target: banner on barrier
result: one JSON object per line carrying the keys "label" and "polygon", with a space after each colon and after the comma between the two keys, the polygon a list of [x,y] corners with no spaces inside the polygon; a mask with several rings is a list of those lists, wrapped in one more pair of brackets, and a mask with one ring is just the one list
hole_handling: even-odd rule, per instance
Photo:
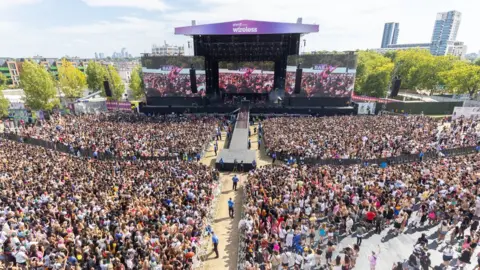
{"label": "banner on barrier", "polygon": [[454,107],[454,110],[452,115],[452,119],[454,120],[463,116],[463,117],[468,118],[479,118],[480,116],[480,107]]}
{"label": "banner on barrier", "polygon": [[108,110],[111,111],[125,111],[132,112],[131,103],[129,102],[123,102],[107,101],[106,104]]}
{"label": "banner on barrier", "polygon": [[366,115],[375,114],[376,103],[374,102],[361,102],[363,103],[358,103],[358,107],[357,114],[360,115]]}

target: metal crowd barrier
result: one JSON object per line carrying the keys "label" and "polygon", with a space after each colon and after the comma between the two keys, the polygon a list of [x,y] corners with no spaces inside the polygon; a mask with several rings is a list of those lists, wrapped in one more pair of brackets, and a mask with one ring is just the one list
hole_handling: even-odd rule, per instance
{"label": "metal crowd barrier", "polygon": [[[442,156],[447,157],[472,154],[477,152],[476,146],[466,146],[468,147],[463,147],[448,149],[444,149],[436,151],[429,151],[425,153],[421,159],[420,154],[408,154],[392,157],[385,158],[367,159],[332,159],[310,158],[306,158],[299,156],[292,155],[285,153],[276,153],[277,157],[277,160],[287,160],[291,157],[295,158],[297,162],[305,164],[314,165],[337,165],[374,164],[379,164],[386,163],[389,165],[410,163],[423,161],[427,160],[436,159]],[[269,147],[264,144],[266,150]],[[271,156],[271,153],[267,153],[267,155]]]}
{"label": "metal crowd barrier", "polygon": [[[78,149],[80,148],[75,148],[60,142],[46,141],[42,139],[21,136],[13,133],[3,133],[2,137],[9,140],[23,143],[41,147],[48,149],[81,157],[88,157],[93,158],[95,157],[93,149],[88,148]],[[177,151],[173,151],[174,153],[167,156],[142,156],[138,154],[134,156],[139,160],[178,160],[183,159],[184,153]],[[118,156],[113,153],[103,152],[97,152],[97,159],[102,160],[125,160],[132,159],[133,156]],[[187,155],[189,159],[196,159],[196,154],[189,153]],[[210,142],[200,151],[201,156],[203,156]]]}
{"label": "metal crowd barrier", "polygon": [[204,235],[205,231],[207,225],[212,225],[214,222],[215,216],[218,210],[219,206],[219,195],[221,194],[222,186],[222,182],[219,176],[217,185],[212,188],[212,194],[213,198],[211,203],[210,208],[203,227],[201,231],[202,232],[202,236],[200,240],[200,244],[198,248],[198,251],[195,257],[196,264],[194,265],[194,269],[205,269],[205,264],[203,263],[207,260],[208,250],[209,244],[211,240],[211,235]]}
{"label": "metal crowd barrier", "polygon": [[[238,252],[237,265],[237,270],[244,270],[245,268],[246,252],[247,252],[246,245],[246,229],[244,228],[232,228],[234,229],[238,229],[239,238],[238,241],[238,247],[237,254]],[[241,215],[240,221],[244,219],[245,219],[246,216],[244,207],[242,207],[241,210],[240,217]],[[245,201],[247,198],[247,194],[246,185],[244,185],[243,192],[243,197]],[[237,226],[239,225],[238,223]]]}

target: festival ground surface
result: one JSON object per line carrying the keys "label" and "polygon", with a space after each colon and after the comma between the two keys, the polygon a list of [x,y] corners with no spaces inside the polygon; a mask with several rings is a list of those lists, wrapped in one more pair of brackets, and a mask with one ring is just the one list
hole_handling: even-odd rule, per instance
{"label": "festival ground surface", "polygon": [[[219,238],[219,258],[215,259],[215,255],[212,251],[213,247],[211,240],[209,241],[208,254],[206,261],[202,264],[204,269],[237,269],[238,247],[238,225],[240,218],[241,209],[243,205],[243,185],[247,177],[247,173],[238,174],[240,179],[236,193],[232,189],[232,179],[235,173],[221,173],[220,182],[221,180],[222,191],[218,200],[217,204],[215,217],[212,225],[213,229]],[[214,166],[216,157],[214,153],[212,144],[207,151],[201,161],[203,164]],[[264,151],[257,151],[257,163],[260,167],[271,162],[266,155],[260,153]],[[251,144],[251,149],[258,150],[258,136],[254,133],[253,126],[250,127],[252,136],[250,136]],[[231,197],[235,203],[235,215],[233,219],[230,218],[228,212],[228,201]],[[219,150],[223,148],[224,143],[225,133],[222,133],[222,139],[219,143]]]}
{"label": "festival ground surface", "polygon": [[[237,268],[238,249],[238,225],[240,218],[239,214],[243,205],[243,185],[246,180],[247,173],[238,174],[240,179],[238,189],[235,193],[232,189],[232,181],[233,173],[221,173],[222,191],[219,198],[214,221],[212,225],[214,230],[219,238],[219,258],[215,259],[215,254],[212,252],[213,246],[209,239],[208,255],[206,260],[203,264],[203,269],[230,269],[232,270]],[[360,253],[355,269],[370,269],[368,258],[372,251],[377,251],[380,245],[380,252],[377,263],[376,270],[391,270],[394,262],[404,262],[412,252],[415,243],[422,233],[426,233],[429,243],[429,251],[431,255],[432,265],[433,269],[445,269],[439,267],[442,261],[442,252],[445,247],[445,244],[438,245],[436,241],[438,227],[430,227],[423,229],[410,229],[401,235],[395,236],[391,233],[391,226],[378,235],[371,232],[364,239],[361,246]],[[341,238],[333,257],[334,259],[346,246],[355,244],[356,239],[353,235]],[[214,166],[215,160],[215,156],[212,144],[205,155],[201,162],[207,165]],[[263,151],[257,151],[257,162],[258,166],[263,166],[271,163],[271,158],[267,157]],[[228,214],[228,209],[227,202],[230,197],[235,201],[235,218],[231,219]],[[251,135],[252,149],[258,150],[258,135],[253,133],[253,126],[251,126]],[[472,264],[463,269],[467,270],[475,269],[476,257],[478,252],[478,247],[472,255]],[[453,259],[450,269],[460,269],[455,267],[457,260]],[[223,148],[224,140],[219,142],[219,149]],[[225,138],[224,132],[221,139]],[[445,237],[448,239],[450,234]]]}

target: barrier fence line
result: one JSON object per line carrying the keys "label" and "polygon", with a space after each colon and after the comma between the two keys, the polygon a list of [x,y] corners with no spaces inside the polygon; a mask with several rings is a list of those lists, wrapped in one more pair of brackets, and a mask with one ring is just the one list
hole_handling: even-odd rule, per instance
{"label": "barrier fence line", "polygon": [[[296,159],[298,163],[314,165],[345,165],[368,164],[368,165],[385,163],[389,165],[410,163],[446,157],[471,154],[477,152],[477,146],[466,146],[457,148],[445,149],[434,151],[429,151],[424,153],[423,158],[418,154],[407,154],[393,157],[370,159],[332,159],[310,158],[305,158],[303,157],[280,152],[281,153],[276,152],[277,160],[287,160],[291,157]],[[264,144],[267,156],[271,156],[272,152],[269,151],[268,146]],[[263,143],[265,143],[263,139],[262,136]]]}
{"label": "barrier fence line", "polygon": [[[80,157],[86,157],[95,158],[95,151],[89,148],[84,149],[78,148],[76,149],[70,146],[60,142],[47,141],[40,139],[30,137],[26,137],[22,136],[12,133],[4,133],[0,136],[9,140],[37,146]],[[177,151],[174,152],[180,152],[176,153],[165,156],[143,156],[139,155],[129,156],[118,156],[112,153],[104,152],[97,152],[96,158],[100,160],[127,160],[131,159],[135,156],[138,160],[176,160],[183,159],[185,153]],[[200,151],[200,156],[203,156],[209,146],[210,142],[208,142]],[[193,160],[196,158],[196,154],[187,154],[188,158]]]}
{"label": "barrier fence line", "polygon": [[193,269],[204,269],[205,265],[204,263],[208,252],[208,248],[210,241],[210,235],[205,233],[207,225],[211,225],[214,219],[214,216],[217,211],[219,203],[218,202],[219,195],[221,194],[221,188],[222,186],[220,178],[219,178],[217,183],[212,187],[212,196],[213,196],[209,212],[206,218],[206,220],[202,229],[202,236],[200,240],[200,243],[198,247],[198,251],[195,257]]}
{"label": "barrier fence line", "polygon": [[[246,237],[246,231],[244,227],[240,228],[239,226],[238,231],[238,239],[239,237],[238,243],[238,247],[237,254],[238,252],[237,265],[237,270],[241,270],[245,269],[246,251],[245,241]],[[241,216],[239,224],[246,216],[244,207],[242,207],[241,210]],[[247,192],[246,191],[246,185],[244,185],[243,192],[244,199],[246,199]]]}

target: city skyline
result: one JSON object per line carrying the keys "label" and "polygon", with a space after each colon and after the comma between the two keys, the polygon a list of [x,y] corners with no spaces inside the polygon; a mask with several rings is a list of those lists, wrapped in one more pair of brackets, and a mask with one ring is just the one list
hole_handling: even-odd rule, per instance
{"label": "city skyline", "polygon": [[[111,56],[110,52],[117,51],[123,47],[128,48],[128,53],[135,57],[142,53],[151,51],[151,45],[166,40],[172,44],[187,46],[188,37],[173,35],[174,27],[191,25],[191,20],[196,20],[198,24],[203,24],[244,19],[285,22],[295,22],[298,17],[302,17],[304,23],[315,23],[320,25],[320,33],[306,35],[306,51],[331,50],[339,51],[375,48],[379,46],[378,33],[383,31],[384,22],[401,22],[402,34],[398,40],[399,44],[407,43],[430,42],[437,13],[456,9],[462,13],[462,23],[457,38],[468,45],[469,52],[477,52],[480,48],[480,38],[476,33],[477,20],[475,10],[480,7],[480,3],[463,0],[453,2],[445,0],[406,1],[392,0],[386,1],[374,0],[358,1],[348,0],[340,6],[321,0],[312,5],[312,1],[300,0],[295,2],[266,0],[261,2],[250,0],[202,0],[198,1],[182,0],[124,0],[120,1],[104,0],[0,0],[0,11],[4,14],[0,20],[0,35],[8,38],[0,41],[0,57],[26,57],[32,55],[41,55],[47,57],[60,57],[64,55],[72,55],[84,58],[93,58],[95,52]],[[275,12],[262,12],[268,9]],[[75,17],[82,19],[71,19]]]}
{"label": "city skyline", "polygon": [[447,12],[443,12],[437,13],[431,41],[432,45],[431,49],[431,53],[435,55],[444,55],[447,50],[448,45],[448,41],[457,41],[457,37],[461,21],[461,12],[457,11],[449,11]]}
{"label": "city skyline", "polygon": [[390,23],[385,23],[384,28],[382,39],[381,48],[387,48],[389,44],[390,45],[399,43],[398,42],[399,32],[399,23],[397,22],[388,22]]}

